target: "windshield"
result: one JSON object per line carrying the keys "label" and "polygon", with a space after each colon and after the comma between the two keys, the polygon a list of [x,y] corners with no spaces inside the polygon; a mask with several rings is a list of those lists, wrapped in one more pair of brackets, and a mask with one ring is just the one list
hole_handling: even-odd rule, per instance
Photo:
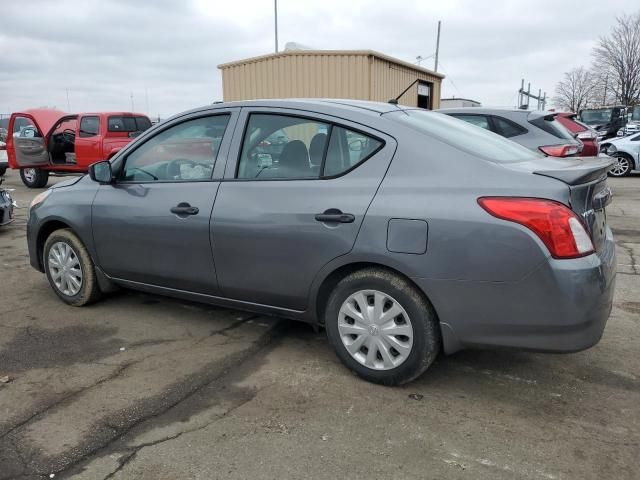
{"label": "windshield", "polygon": [[513,141],[507,139],[499,135],[448,115],[422,110],[400,110],[390,112],[385,115],[419,132],[438,139],[458,149],[473,155],[477,155],[494,162],[503,163],[531,160],[542,157],[543,155],[528,149]]}
{"label": "windshield", "polygon": [[589,125],[597,124],[601,124],[610,122],[612,115],[612,108],[604,108],[606,109],[601,109],[583,110],[580,114],[580,120]]}

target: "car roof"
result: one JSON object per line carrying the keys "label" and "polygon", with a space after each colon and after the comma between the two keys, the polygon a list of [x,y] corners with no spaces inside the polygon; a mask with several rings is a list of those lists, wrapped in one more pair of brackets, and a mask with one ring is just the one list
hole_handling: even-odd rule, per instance
{"label": "car roof", "polygon": [[262,99],[214,103],[208,106],[198,108],[179,114],[172,118],[192,113],[207,111],[209,110],[214,111],[221,108],[240,107],[262,107],[287,108],[309,110],[328,113],[349,112],[356,112],[361,114],[374,116],[378,117],[383,114],[393,111],[410,109],[411,107],[393,104],[386,102],[380,102],[346,99],[301,98],[291,98],[289,99]]}

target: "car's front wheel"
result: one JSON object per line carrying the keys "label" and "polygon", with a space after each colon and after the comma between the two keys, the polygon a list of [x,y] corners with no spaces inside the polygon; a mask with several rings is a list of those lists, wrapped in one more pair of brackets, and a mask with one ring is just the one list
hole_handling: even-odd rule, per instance
{"label": "car's front wheel", "polygon": [[93,302],[98,299],[101,293],[97,282],[94,265],[85,246],[73,231],[69,229],[62,229],[53,232],[46,240],[43,251],[43,257],[46,275],[53,290],[64,302],[74,306],[82,306]]}
{"label": "car's front wheel", "polygon": [[616,163],[612,166],[608,173],[611,176],[618,177],[622,177],[628,175],[632,171],[633,167],[631,158],[623,154],[617,153],[619,154],[613,154],[613,157]]}
{"label": "car's front wheel", "polygon": [[350,274],[338,283],[329,298],[325,311],[325,325],[328,337],[338,356],[345,365],[366,380],[387,385],[396,385],[406,383],[418,377],[431,365],[439,352],[441,343],[439,327],[434,310],[424,296],[407,280],[385,269],[367,268]]}
{"label": "car's front wheel", "polygon": [[48,181],[49,175],[48,171],[37,168],[21,168],[20,171],[20,175],[23,182],[27,187],[32,188],[42,188],[46,186]]}

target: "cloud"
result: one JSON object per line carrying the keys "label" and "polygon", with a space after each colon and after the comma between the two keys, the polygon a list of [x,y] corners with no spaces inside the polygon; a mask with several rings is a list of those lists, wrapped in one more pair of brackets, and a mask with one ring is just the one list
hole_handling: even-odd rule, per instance
{"label": "cloud", "polygon": [[[32,0],[27,8],[18,2],[8,2],[2,6],[0,41],[0,114],[43,105],[67,109],[67,90],[71,111],[130,110],[132,93],[135,110],[165,116],[221,98],[221,80],[217,64],[274,51],[272,1],[229,1],[195,0],[188,2],[165,1],[85,0],[56,1]],[[379,2],[323,0],[311,1],[279,0],[279,28],[281,49],[288,40],[323,49],[374,49],[414,63],[417,55],[428,57],[434,53],[437,20],[443,21],[440,62],[441,70],[447,75],[442,96],[462,96],[477,99],[485,104],[513,105],[521,77],[531,81],[533,88],[551,92],[564,71],[590,63],[590,50],[599,36],[607,33],[617,14],[637,10],[634,1],[612,0],[608,2],[558,1],[527,2],[503,1],[482,2],[457,0],[444,2],[402,1]],[[433,67],[430,58],[422,66]]]}

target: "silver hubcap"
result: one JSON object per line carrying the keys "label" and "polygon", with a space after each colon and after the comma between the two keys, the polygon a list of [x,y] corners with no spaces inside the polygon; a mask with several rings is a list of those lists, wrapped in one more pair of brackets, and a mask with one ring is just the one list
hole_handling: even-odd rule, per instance
{"label": "silver hubcap", "polygon": [[49,251],[48,258],[48,264],[51,278],[56,288],[62,293],[67,296],[74,296],[79,292],[82,286],[83,276],[82,270],[79,259],[75,251],[67,243],[61,242],[55,242]]}
{"label": "silver hubcap", "polygon": [[33,168],[27,168],[25,169],[24,170],[24,177],[29,183],[33,183],[35,179],[36,175],[36,170]]}
{"label": "silver hubcap", "polygon": [[339,312],[338,327],[341,340],[346,349],[352,357],[362,365],[375,370],[387,370],[397,367],[407,359],[411,351],[413,343],[413,329],[408,315],[402,306],[394,299],[385,293],[375,290],[361,290],[349,296],[342,305]]}
{"label": "silver hubcap", "polygon": [[624,157],[616,157],[616,163],[611,167],[610,171],[612,175],[617,176],[624,175],[628,171],[630,164],[628,159]]}

